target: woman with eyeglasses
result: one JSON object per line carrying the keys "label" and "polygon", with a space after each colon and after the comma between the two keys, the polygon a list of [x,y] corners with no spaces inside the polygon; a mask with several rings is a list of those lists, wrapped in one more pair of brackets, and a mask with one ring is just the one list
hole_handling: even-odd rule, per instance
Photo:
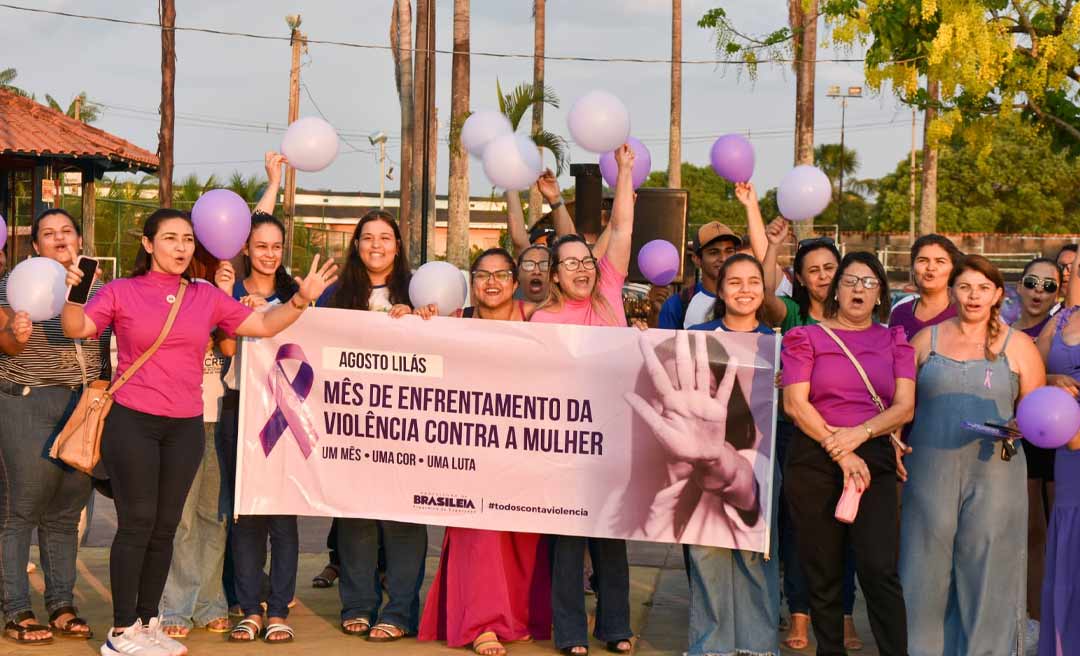
{"label": "woman with eyeglasses", "polygon": [[913,341],[919,363],[917,405],[909,438],[913,451],[905,460],[910,479],[903,492],[900,570],[904,588],[914,602],[909,609],[909,643],[912,656],[944,656],[1001,653],[1015,645],[1024,654],[1022,629],[1025,603],[1026,534],[1019,528],[1026,525],[1027,501],[1023,495],[1026,468],[1022,451],[1013,456],[999,439],[965,426],[1011,423],[1017,402],[1030,391],[1046,384],[1045,368],[1035,343],[1000,323],[999,314],[1005,286],[1000,272],[984,256],[967,255],[953,271],[949,281],[959,316],[920,332]]}
{"label": "woman with eyeglasses", "polygon": [[[629,268],[634,217],[634,197],[631,175],[635,156],[627,144],[616,150],[618,174],[611,219],[592,250],[577,234],[560,237],[552,248],[552,276],[548,299],[537,308],[530,320],[535,322],[600,326],[627,326],[621,289]],[[595,636],[606,643],[609,650],[620,654],[632,651],[629,600],[629,573],[625,540],[552,535],[552,598],[555,646],[565,654],[581,656],[588,653],[588,624],[582,586],[585,549],[591,552],[596,584],[597,602]]]}
{"label": "woman with eyeglasses", "polygon": [[[785,411],[797,426],[784,467],[785,498],[798,532],[798,548],[807,581],[818,655],[845,655],[841,589],[846,557],[846,541],[853,546],[858,577],[866,598],[871,627],[881,654],[901,656],[908,654],[904,599],[896,566],[896,546],[898,541],[897,456],[890,435],[912,418],[915,392],[915,359],[901,328],[886,328],[890,297],[884,268],[871,253],[856,252],[847,254],[840,263],[826,299],[821,324],[795,328],[784,337],[782,354]],[[860,506],[853,523],[848,527],[833,516],[844,488],[853,488],[862,493]],[[880,398],[881,410],[868,390],[855,362],[864,370]]]}
{"label": "woman with eyeglasses", "polygon": [[[422,641],[446,640],[450,647],[471,646],[474,652],[483,656],[501,656],[507,652],[502,643],[534,639],[545,640],[550,637],[551,621],[550,574],[546,542],[540,534],[448,527],[445,533],[439,566],[425,602],[418,637]],[[491,248],[482,253],[473,261],[470,272],[474,305],[456,313],[461,318],[509,321],[526,321],[533,305],[512,298],[518,286],[513,257],[503,248]]]}
{"label": "woman with eyeglasses", "polygon": [[909,341],[924,327],[936,325],[956,316],[956,308],[950,298],[948,281],[952,271],[963,255],[949,238],[936,234],[929,234],[917,238],[910,249],[912,280],[919,294],[903,300],[893,307],[889,322],[889,326],[902,326]]}

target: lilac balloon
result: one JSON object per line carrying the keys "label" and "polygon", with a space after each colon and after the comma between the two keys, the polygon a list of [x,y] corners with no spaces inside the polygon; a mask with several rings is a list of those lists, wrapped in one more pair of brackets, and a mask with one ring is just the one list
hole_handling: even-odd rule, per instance
{"label": "lilac balloon", "polygon": [[828,177],[818,168],[808,165],[800,165],[791,170],[782,180],[778,188],[777,201],[781,215],[792,221],[800,221],[812,219],[820,214],[828,207],[832,197],[832,188]]}
{"label": "lilac balloon", "polygon": [[644,277],[655,285],[662,286],[670,284],[677,276],[680,266],[680,259],[678,249],[668,241],[661,239],[657,239],[647,243],[639,250],[637,258],[638,267]]}
{"label": "lilac balloon", "polygon": [[1080,405],[1074,397],[1060,387],[1046,386],[1037,389],[1025,396],[1018,405],[1016,418],[1018,426],[1025,439],[1033,445],[1048,449],[1056,449],[1067,444],[1080,429]]}
{"label": "lilac balloon", "polygon": [[8,235],[8,229],[2,215],[0,215],[0,249],[3,249],[6,243]]}
{"label": "lilac balloon", "polygon": [[339,138],[334,128],[320,117],[308,116],[297,120],[290,124],[281,142],[281,150],[291,166],[298,170],[312,172],[323,170],[331,164],[338,155],[339,147]]}
{"label": "lilac balloon", "polygon": [[[628,137],[627,142],[635,153],[635,159],[632,171],[633,189],[638,189],[647,179],[651,170],[651,155],[647,147],[634,137]],[[616,185],[618,169],[614,151],[609,151],[599,157],[599,165],[605,183],[613,189]]]}
{"label": "lilac balloon", "polygon": [[230,260],[238,254],[247,240],[251,227],[251,211],[246,202],[234,192],[224,189],[216,189],[203,194],[196,202],[191,212],[195,235],[201,244],[213,255],[220,260]]}
{"label": "lilac balloon", "polygon": [[748,182],[752,176],[755,164],[755,154],[752,146],[746,138],[737,134],[730,134],[719,137],[714,143],[710,152],[710,158],[713,169],[718,175],[732,183]]}
{"label": "lilac balloon", "polygon": [[611,151],[628,140],[630,132],[630,118],[628,110],[618,97],[604,90],[594,90],[579,98],[571,107],[567,116],[567,124],[573,140],[585,150],[599,154]]}

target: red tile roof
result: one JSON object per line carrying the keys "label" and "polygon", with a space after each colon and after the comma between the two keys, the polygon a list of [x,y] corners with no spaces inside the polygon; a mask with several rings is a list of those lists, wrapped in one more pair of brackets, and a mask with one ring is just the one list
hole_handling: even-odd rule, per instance
{"label": "red tile roof", "polygon": [[0,89],[0,155],[5,154],[40,156],[66,156],[70,157],[104,159],[112,163],[115,169],[133,168],[151,172],[158,170],[159,161],[156,154],[140,148],[123,139],[88,125],[22,96]]}

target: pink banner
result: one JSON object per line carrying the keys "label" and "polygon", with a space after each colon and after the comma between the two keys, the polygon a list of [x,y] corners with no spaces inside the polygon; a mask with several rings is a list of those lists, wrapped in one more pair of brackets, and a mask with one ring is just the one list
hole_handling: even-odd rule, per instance
{"label": "pink banner", "polygon": [[772,512],[778,339],[767,335],[607,328],[441,318],[425,321],[413,316],[393,320],[383,313],[312,309],[288,330],[272,339],[243,340],[236,509],[238,513],[359,517],[476,528],[689,543],[767,552]]}

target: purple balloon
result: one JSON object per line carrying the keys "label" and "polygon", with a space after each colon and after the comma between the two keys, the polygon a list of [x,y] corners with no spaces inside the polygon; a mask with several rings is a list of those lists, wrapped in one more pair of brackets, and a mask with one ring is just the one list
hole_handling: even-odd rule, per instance
{"label": "purple balloon", "polygon": [[216,189],[203,194],[196,202],[191,212],[195,235],[201,244],[213,255],[220,260],[229,260],[236,256],[241,250],[248,237],[251,227],[251,211],[246,202],[238,194],[226,189]]}
{"label": "purple balloon", "polygon": [[645,278],[654,285],[663,286],[670,284],[675,278],[680,268],[680,259],[678,249],[668,241],[661,239],[657,239],[647,243],[639,250],[637,258],[638,267]]}
{"label": "purple balloon", "polygon": [[1018,426],[1025,440],[1036,446],[1048,449],[1056,449],[1067,444],[1080,429],[1080,405],[1074,397],[1060,387],[1046,386],[1037,389],[1025,396],[1018,405],[1016,418]]}
{"label": "purple balloon", "polygon": [[737,134],[729,134],[720,137],[715,141],[711,149],[710,156],[712,167],[718,175],[733,183],[748,182],[752,176],[755,164],[755,157],[753,147],[746,138]]}
{"label": "purple balloon", "polygon": [[8,236],[8,229],[2,215],[0,215],[0,249],[3,249],[6,243]]}
{"label": "purple balloon", "polygon": [[[632,171],[633,189],[638,189],[646,180],[651,170],[651,155],[647,147],[634,137],[628,137],[627,142],[635,153],[635,159]],[[601,173],[606,184],[612,188],[616,186],[618,167],[613,150],[600,156],[599,163]]]}

